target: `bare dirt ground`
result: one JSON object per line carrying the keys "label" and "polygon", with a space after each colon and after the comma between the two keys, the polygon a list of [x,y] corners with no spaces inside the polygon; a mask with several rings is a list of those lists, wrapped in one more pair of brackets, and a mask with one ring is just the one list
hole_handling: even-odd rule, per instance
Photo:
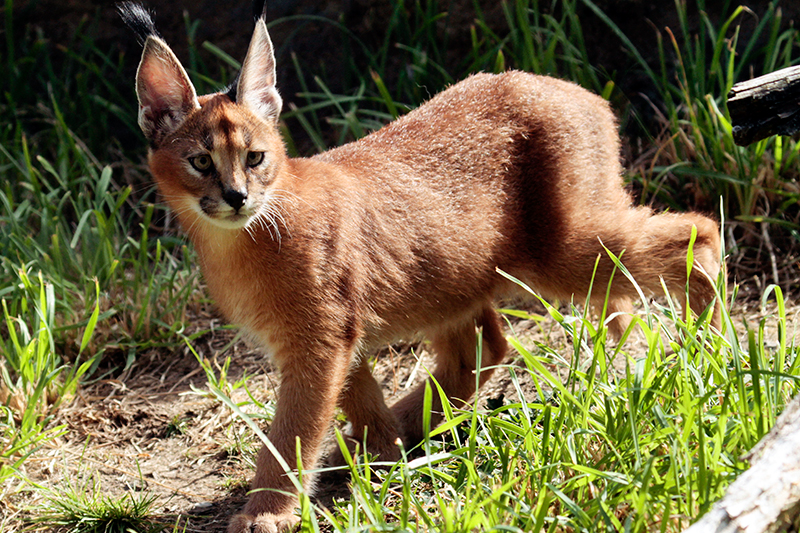
{"label": "bare dirt ground", "polygon": [[[101,381],[83,389],[71,405],[61,410],[57,423],[66,425],[66,434],[41,449],[26,462],[27,476],[56,493],[70,491],[95,491],[104,496],[153,494],[159,496],[153,510],[168,523],[177,523],[188,532],[223,532],[228,518],[244,504],[248,479],[252,473],[252,459],[258,446],[250,431],[231,411],[208,393],[206,375],[187,347],[174,353],[157,352],[141,354],[134,366],[121,377]],[[230,384],[247,375],[247,387],[254,398],[263,403],[274,399],[279,379],[268,361],[256,350],[239,341],[222,354],[235,335],[230,329],[217,328],[193,343],[199,354],[220,368],[227,356],[232,358],[227,380]],[[374,373],[382,385],[389,404],[412,386],[425,378],[424,367],[431,359],[423,342],[396,347],[387,347],[376,359]],[[546,343],[569,360],[571,349],[562,329],[553,319],[512,321],[513,334],[533,352],[537,342]],[[17,495],[0,505],[0,514],[5,514],[10,532],[22,530],[25,516],[43,505],[42,492],[34,491]],[[499,369],[482,390],[477,405],[484,409],[487,399],[517,400],[509,369]],[[512,354],[507,363],[516,369],[523,391],[535,397],[531,379],[520,360]],[[754,329],[765,311],[742,305],[734,319],[740,324],[746,320]],[[638,334],[625,343],[625,351],[635,358],[644,351],[644,342]],[[343,495],[341,483],[338,488],[322,485],[318,496],[329,498]],[[791,306],[789,334],[794,337],[800,306]],[[231,391],[236,402],[250,402],[244,386]],[[776,339],[775,321],[768,319],[768,338]],[[532,311],[544,315],[543,308]]]}

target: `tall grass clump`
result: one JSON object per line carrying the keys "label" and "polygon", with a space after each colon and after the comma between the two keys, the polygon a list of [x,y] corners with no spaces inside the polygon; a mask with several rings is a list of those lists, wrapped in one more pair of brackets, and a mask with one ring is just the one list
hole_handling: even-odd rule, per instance
{"label": "tall grass clump", "polygon": [[44,493],[46,497],[39,514],[34,521],[35,528],[76,533],[157,533],[171,529],[178,532],[178,527],[172,527],[153,518],[153,510],[157,497],[144,493],[129,492],[120,497],[109,496],[103,492],[99,482],[92,478],[79,483],[68,480],[65,487],[58,491],[48,491]]}
{"label": "tall grass clump", "polygon": [[136,118],[136,100],[124,66],[130,61],[116,46],[109,51],[94,40],[98,18],[82,20],[67,45],[55,47],[39,29],[14,26],[12,0],[6,1],[6,47],[1,57],[6,66],[7,89],[0,107],[0,173],[4,176],[0,188],[0,278],[1,296],[13,301],[18,271],[41,274],[45,283],[53,287],[56,305],[57,339],[79,321],[94,300],[95,285],[100,287],[101,328],[97,332],[105,345],[139,352],[166,339],[181,342],[176,333],[185,321],[187,306],[197,285],[197,273],[190,267],[191,257],[165,208],[158,204],[155,191],[142,167],[125,157],[128,150],[135,150],[134,160],[140,161],[145,150]]}
{"label": "tall grass clump", "polygon": [[[293,57],[296,76],[303,90],[297,95],[302,103],[294,105],[281,116],[292,127],[290,131],[301,131],[312,140],[314,150],[320,151],[363,136],[427,100],[441,90],[472,73],[481,71],[500,72],[513,68],[568,78],[609,98],[615,85],[590,61],[574,0],[563,0],[548,3],[535,0],[520,0],[503,3],[503,17],[506,27],[501,31],[488,22],[480,3],[473,2],[474,13],[468,42],[458,42],[458,49],[467,51],[460,55],[447,52],[452,48],[451,14],[444,3],[433,0],[413,2],[393,1],[383,37],[379,42],[366,44],[340,23],[326,21],[340,28],[345,49],[353,52],[345,63],[344,83],[339,94],[331,90],[323,75],[312,75],[308,65],[302,65]],[[295,24],[307,17],[291,17],[272,21],[269,25]],[[297,144],[290,133],[288,140],[291,149]],[[335,134],[326,133],[330,124],[335,130]]]}
{"label": "tall grass clump", "polygon": [[[153,189],[136,178],[138,167],[122,158],[122,147],[115,139],[135,126],[135,102],[119,94],[116,83],[122,72],[122,57],[113,58],[94,45],[91,28],[78,27],[68,48],[54,49],[42,33],[13,25],[13,2],[8,0],[5,9],[6,36],[0,60],[4,65],[4,95],[0,110],[0,296],[3,311],[0,326],[0,479],[23,475],[23,462],[37,447],[64,429],[53,424],[59,405],[73,397],[78,384],[102,367],[105,373],[134,364],[137,354],[164,343],[177,342],[197,285],[197,275],[189,266],[191,257],[180,241],[162,230],[166,212],[155,204]],[[116,161],[111,164],[101,163],[101,159]]]}
{"label": "tall grass clump", "polygon": [[3,326],[0,330],[5,333],[0,340],[0,436],[0,480],[5,488],[12,488],[10,478],[20,476],[25,459],[47,440],[63,433],[64,427],[50,425],[59,405],[74,394],[81,379],[98,361],[101,351],[86,356],[99,316],[98,300],[86,320],[75,360],[71,362],[62,357],[54,339],[56,306],[53,285],[45,283],[41,272],[35,279],[22,269],[18,274],[21,296],[10,300],[2,299]]}
{"label": "tall grass clump", "polygon": [[[694,13],[684,0],[676,0],[674,4],[679,22],[678,28],[664,28],[657,33],[658,65],[649,65],[618,27],[589,0],[581,0],[601,18],[627,47],[657,90],[659,101],[653,102],[660,131],[653,131],[653,147],[638,161],[637,170],[647,196],[654,195],[660,201],[676,209],[694,206],[715,211],[721,197],[734,252],[730,265],[742,278],[766,270],[768,280],[786,287],[796,283],[796,276],[787,268],[795,256],[800,239],[800,190],[796,185],[800,170],[800,144],[788,137],[771,137],[746,147],[737,146],[733,141],[731,120],[725,104],[726,97],[734,83],[796,64],[799,58],[800,36],[798,29],[784,20],[778,2],[772,2],[765,12],[756,14],[747,8],[726,2],[720,11],[707,11],[705,1],[699,1]],[[689,23],[691,13],[697,15],[699,27],[695,29]]]}

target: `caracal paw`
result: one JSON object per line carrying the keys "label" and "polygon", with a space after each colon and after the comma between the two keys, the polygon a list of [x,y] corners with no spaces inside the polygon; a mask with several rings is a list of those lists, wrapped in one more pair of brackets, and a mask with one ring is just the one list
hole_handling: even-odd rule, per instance
{"label": "caracal paw", "polygon": [[227,533],[284,533],[293,530],[299,522],[299,518],[293,514],[285,514],[277,515],[269,513],[264,513],[256,516],[245,514],[238,514],[233,517],[228,526]]}

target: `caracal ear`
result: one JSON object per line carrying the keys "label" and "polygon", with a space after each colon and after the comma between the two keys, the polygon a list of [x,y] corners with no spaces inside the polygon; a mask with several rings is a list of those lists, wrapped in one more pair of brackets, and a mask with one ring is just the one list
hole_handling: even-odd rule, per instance
{"label": "caracal ear", "polygon": [[263,17],[257,20],[255,29],[239,77],[236,93],[237,101],[255,113],[269,120],[277,121],[282,107],[282,100],[277,91],[275,84],[276,80],[275,59],[273,48]]}
{"label": "caracal ear", "polygon": [[139,104],[138,122],[147,139],[156,145],[168,135],[177,130],[190,112],[200,108],[195,89],[182,65],[166,43],[159,37],[151,35],[147,37],[137,74],[136,88]]}

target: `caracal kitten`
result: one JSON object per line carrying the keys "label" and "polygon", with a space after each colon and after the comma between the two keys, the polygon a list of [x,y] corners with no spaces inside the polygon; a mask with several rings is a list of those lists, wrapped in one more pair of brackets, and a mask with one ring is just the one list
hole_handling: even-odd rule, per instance
{"label": "caracal kitten", "polygon": [[[146,39],[136,81],[141,129],[150,143],[149,166],[161,193],[193,243],[210,293],[227,320],[240,325],[270,353],[281,373],[276,412],[267,436],[290,466],[296,463],[296,438],[301,442],[303,469],[314,469],[338,405],[350,420],[353,438],[384,460],[399,459],[398,438],[408,450],[423,438],[422,417],[424,382],[391,407],[386,406],[379,386],[370,373],[369,354],[386,344],[421,333],[429,340],[437,361],[433,376],[449,398],[463,405],[475,392],[476,328],[482,330],[482,363],[488,367],[502,363],[508,350],[493,301],[515,295],[520,289],[498,273],[499,269],[521,279],[546,299],[586,299],[598,256],[592,301],[601,306],[614,266],[602,245],[619,256],[642,288],[659,295],[662,280],[674,294],[685,294],[687,249],[695,226],[694,265],[688,284],[691,307],[699,315],[716,300],[713,282],[721,269],[718,225],[699,214],[655,214],[646,207],[634,207],[622,183],[617,125],[606,101],[574,84],[521,72],[476,74],[442,92],[417,109],[360,140],[310,158],[290,159],[277,128],[282,102],[276,88],[275,59],[263,16],[258,21],[237,82],[225,91],[199,97],[179,60],[157,33],[145,9],[131,4],[122,7],[125,19]],[[282,531],[296,524],[297,491],[268,449],[259,454],[253,490],[246,508],[230,522],[229,533]],[[621,313],[609,323],[613,334],[621,335],[630,319],[626,316],[637,293],[625,276],[616,275],[610,290],[609,313]],[[712,324],[719,326],[719,311],[711,311]],[[492,370],[482,370],[479,381],[487,380]],[[442,411],[436,393],[433,410]]]}

